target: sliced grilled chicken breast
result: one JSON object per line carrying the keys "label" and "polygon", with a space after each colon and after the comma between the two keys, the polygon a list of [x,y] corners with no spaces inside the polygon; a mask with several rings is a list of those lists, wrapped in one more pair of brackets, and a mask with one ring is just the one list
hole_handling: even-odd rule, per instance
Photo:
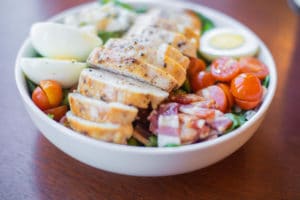
{"label": "sliced grilled chicken breast", "polygon": [[146,63],[149,65],[160,68],[162,70],[168,73],[177,81],[177,85],[180,86],[185,81],[186,75],[186,62],[183,67],[180,63],[183,59],[188,60],[188,58],[184,56],[176,49],[168,44],[162,43],[153,42],[147,39],[135,38],[128,38],[124,39],[112,39],[107,42],[105,46],[105,50],[99,53],[99,62],[110,62],[112,59],[113,61],[122,60],[119,62],[124,63],[129,59],[134,58],[137,62],[142,63]]}
{"label": "sliced grilled chicken breast", "polygon": [[112,142],[120,144],[125,144],[127,143],[127,139],[131,137],[133,132],[133,128],[131,124],[123,125],[119,124],[115,124],[107,122],[103,123],[92,122],[81,118],[76,116],[70,111],[66,113],[66,116],[68,121],[71,128],[76,131],[94,138],[97,139],[109,142]]}
{"label": "sliced grilled chicken breast", "polygon": [[103,70],[89,69],[84,69],[81,73],[77,91],[83,95],[108,102],[119,102],[124,104],[129,105],[135,106],[139,108],[147,108],[150,103],[155,109],[162,101],[168,97],[168,93],[160,89],[139,81]]}
{"label": "sliced grilled chicken breast", "polygon": [[68,97],[70,105],[71,110],[74,115],[87,120],[97,122],[108,122],[122,124],[128,124],[132,123],[135,119],[137,115],[138,111],[135,107],[125,105],[121,103],[115,102],[108,103],[103,101],[90,98],[82,95],[78,93],[70,93]]}
{"label": "sliced grilled chicken breast", "polygon": [[[190,57],[196,57],[196,53],[198,48],[196,42],[191,42],[187,37],[182,34],[178,32],[175,32],[164,29],[151,26],[137,25],[133,25],[129,31],[126,35],[126,37],[130,37],[139,38],[153,42],[160,43],[160,44],[165,43],[169,44],[180,51],[183,54]],[[183,66],[187,66],[188,64],[188,58],[186,61],[185,59],[181,61],[178,57],[176,60],[180,60],[179,61]]]}
{"label": "sliced grilled chicken breast", "polygon": [[137,18],[135,22],[134,26],[143,27],[149,27],[150,26],[167,30],[175,32],[181,33],[184,35],[198,46],[199,44],[200,34],[201,22],[197,16],[191,11],[170,10],[160,9],[152,9],[145,14],[138,17]]}
{"label": "sliced grilled chicken breast", "polygon": [[[95,49],[90,55],[87,62],[90,66],[106,70],[129,77],[136,79],[140,81],[145,82],[169,92],[173,89],[178,86],[178,82],[176,79],[163,69],[148,63],[146,63],[141,60],[136,59],[136,51],[132,51],[122,50],[119,48],[110,48],[100,47]],[[142,55],[142,52],[139,53]]]}
{"label": "sliced grilled chicken breast", "polygon": [[[180,64],[184,68],[188,67],[189,61],[188,57],[184,56],[180,51],[173,46],[168,43],[171,43],[167,41],[163,41],[161,38],[157,38],[157,36],[151,36],[150,31],[153,35],[157,33],[151,31],[155,31],[155,28],[150,28],[153,29],[149,31],[149,35],[146,31],[144,35],[133,35],[130,37],[125,38],[121,39],[110,39],[105,45],[106,48],[112,48],[129,47],[130,50],[134,50],[139,51],[138,54],[144,53],[143,54],[138,56],[143,59],[147,59],[152,56],[151,64],[153,64],[161,66],[163,65],[163,60],[157,60],[157,57],[161,57],[164,56],[174,60],[175,61]],[[161,29],[157,29],[158,32]],[[159,53],[158,49],[161,49]],[[157,54],[160,53],[161,55]]]}

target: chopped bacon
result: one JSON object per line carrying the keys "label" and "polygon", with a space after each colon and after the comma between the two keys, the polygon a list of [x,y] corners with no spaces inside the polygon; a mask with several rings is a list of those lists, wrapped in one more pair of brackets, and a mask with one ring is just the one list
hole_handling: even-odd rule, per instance
{"label": "chopped bacon", "polygon": [[178,114],[179,109],[179,104],[177,103],[167,103],[169,104],[164,104],[159,107],[158,112],[157,127],[156,132],[158,136],[158,146],[164,146],[170,144],[181,144],[180,139],[180,134],[179,130],[180,126]]}
{"label": "chopped bacon", "polygon": [[199,128],[198,127],[197,132],[199,136],[199,139],[206,139],[210,134],[211,128],[210,130],[209,126],[205,125],[201,128]]}
{"label": "chopped bacon", "polygon": [[175,103],[166,103],[168,104],[163,104],[159,107],[158,111],[156,110],[152,111],[148,118],[150,122],[150,128],[149,126],[150,131],[154,133],[155,134],[161,134],[171,136],[176,136],[176,138],[179,134],[179,123],[178,112],[179,104]]}
{"label": "chopped bacon", "polygon": [[208,120],[207,122],[209,125],[209,126],[218,131],[219,134],[223,134],[232,124],[233,123],[231,119],[225,116],[219,116],[212,120]]}
{"label": "chopped bacon", "polygon": [[[198,101],[193,102],[188,104],[181,104],[177,102],[167,103],[163,104],[156,110],[152,111],[148,118],[150,122],[150,131],[153,133],[158,135],[158,140],[159,146],[163,146],[169,143],[188,144],[200,141],[208,140],[209,138],[213,138],[223,133],[232,125],[232,121],[224,115],[224,113],[216,109],[216,104],[214,100],[208,99],[198,98]],[[181,94],[181,97],[186,96],[190,101],[195,95],[189,95],[191,96]],[[185,103],[188,101],[184,101]]]}
{"label": "chopped bacon", "polygon": [[[158,130],[157,128],[157,133],[161,135],[164,135],[174,137],[178,137],[179,135],[179,123],[177,123],[178,126],[177,127],[165,126],[161,125],[163,126],[159,126]],[[161,115],[160,117],[162,117]]]}
{"label": "chopped bacon", "polygon": [[183,124],[180,130],[180,139],[182,144],[190,144],[196,142],[198,139],[198,133],[197,129],[191,128],[184,125]]}
{"label": "chopped bacon", "polygon": [[179,103],[178,105],[178,103],[169,103],[165,104],[162,104],[159,108],[159,114],[162,115],[171,115],[178,114]]}
{"label": "chopped bacon", "polygon": [[211,99],[208,99],[204,100],[192,103],[192,105],[193,105],[203,108],[216,109],[216,104],[215,100]]}
{"label": "chopped bacon", "polygon": [[159,107],[158,126],[157,133],[171,136],[178,136],[179,134],[179,125],[178,110],[179,104],[175,103],[167,103],[169,104],[164,104]]}
{"label": "chopped bacon", "polygon": [[203,101],[204,99],[204,98],[198,95],[194,94],[184,94],[180,93],[182,94],[171,94],[169,98],[169,99],[171,102],[175,102],[181,104],[190,104],[194,102],[196,102]]}
{"label": "chopped bacon", "polygon": [[179,116],[181,124],[180,131],[180,138],[182,143],[184,144],[188,144],[193,143],[199,140],[199,139],[203,139],[209,136],[210,132],[210,128],[205,124],[205,120],[201,119],[198,119],[196,116],[185,114],[180,113]]}
{"label": "chopped bacon", "polygon": [[210,119],[214,118],[215,114],[215,110],[214,109],[202,108],[196,105],[190,104],[188,105],[184,105],[180,106],[179,110],[183,113],[197,116],[198,118],[205,119]]}
{"label": "chopped bacon", "polygon": [[194,125],[197,121],[199,119],[195,116],[181,113],[177,116],[179,116],[180,124],[181,124],[180,129],[180,138],[182,143],[185,144],[189,144],[194,142],[198,140],[198,134],[197,130]]}

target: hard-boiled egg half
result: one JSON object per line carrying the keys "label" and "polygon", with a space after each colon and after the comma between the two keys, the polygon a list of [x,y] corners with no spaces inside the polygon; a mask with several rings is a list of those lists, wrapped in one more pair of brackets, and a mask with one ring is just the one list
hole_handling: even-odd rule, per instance
{"label": "hard-boiled egg half", "polygon": [[74,60],[63,60],[44,58],[35,58],[21,58],[20,63],[19,63],[23,71],[28,78],[38,85],[41,80],[55,80],[60,83],[63,88],[69,88],[77,84],[80,74],[83,68],[84,68],[88,65],[82,62],[78,62]]}
{"label": "hard-boiled egg half", "polygon": [[254,36],[250,33],[245,31],[231,28],[216,28],[206,32],[201,38],[199,50],[203,57],[211,61],[217,58],[222,57],[230,57],[237,58],[247,56],[254,56],[257,52],[259,47],[258,42]]}
{"label": "hard-boiled egg half", "polygon": [[96,47],[102,45],[102,40],[97,37],[93,28],[87,29],[82,29],[62,24],[48,22],[43,23],[36,23],[31,27],[30,38],[32,44],[36,51],[44,57],[41,58],[37,57],[23,58],[19,61],[23,71],[28,78],[37,84],[42,80],[56,80],[65,88],[71,87],[77,83],[82,69],[88,65],[85,62],[92,50]]}
{"label": "hard-boiled egg half", "polygon": [[49,22],[44,22],[32,25],[30,33],[30,38],[32,43],[34,47],[42,56],[50,58],[59,59],[74,59],[78,61],[86,61],[87,58],[92,50],[96,47],[102,45],[102,40],[96,35],[80,29],[78,28],[62,24]]}

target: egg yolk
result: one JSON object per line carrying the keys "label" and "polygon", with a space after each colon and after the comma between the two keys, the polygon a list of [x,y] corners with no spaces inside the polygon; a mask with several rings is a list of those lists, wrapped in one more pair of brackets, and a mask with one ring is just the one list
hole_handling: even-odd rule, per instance
{"label": "egg yolk", "polygon": [[214,36],[210,39],[209,44],[213,47],[217,49],[234,49],[239,47],[243,45],[245,41],[244,37],[242,35],[231,33],[221,33]]}

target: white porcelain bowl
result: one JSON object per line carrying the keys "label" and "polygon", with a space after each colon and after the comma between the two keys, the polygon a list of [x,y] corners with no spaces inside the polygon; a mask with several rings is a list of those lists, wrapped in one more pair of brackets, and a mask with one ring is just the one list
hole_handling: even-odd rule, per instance
{"label": "white porcelain bowl", "polygon": [[[19,62],[20,57],[33,56],[34,51],[28,39],[23,44],[18,54],[15,69],[15,77],[18,89],[24,102],[26,108],[30,116],[35,124],[48,140],[60,149],[67,154],[80,161],[96,168],[112,172],[123,174],[141,176],[160,176],[180,174],[200,169],[215,163],[228,156],[242,146],[254,133],[261,123],[272,101],[275,92],[277,79],[275,64],[271,54],[263,42],[258,38],[260,49],[259,58],[269,67],[270,75],[270,83],[266,97],[258,112],[247,122],[239,128],[219,138],[201,143],[172,148],[153,148],[137,147],[114,144],[99,141],[77,133],[48,118],[32,101],[28,92],[25,81]],[[214,21],[217,26],[233,27],[245,30],[252,33],[249,29],[235,20],[219,12],[200,5],[189,3],[173,1],[130,0],[133,5],[163,6],[185,8],[193,9],[200,12]],[[49,20],[54,21],[60,20],[63,16],[79,10],[92,4],[87,4],[67,11]]]}

